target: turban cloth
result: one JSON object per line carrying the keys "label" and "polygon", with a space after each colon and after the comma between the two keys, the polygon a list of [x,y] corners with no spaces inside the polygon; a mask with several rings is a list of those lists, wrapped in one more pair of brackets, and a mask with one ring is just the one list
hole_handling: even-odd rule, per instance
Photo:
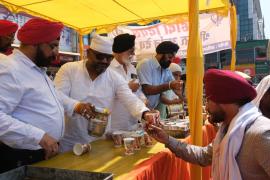
{"label": "turban cloth", "polygon": [[101,36],[97,34],[94,34],[91,41],[90,48],[91,49],[101,53],[108,54],[112,55],[113,54],[112,50],[112,46],[113,42],[111,38],[105,36]]}
{"label": "turban cloth", "polygon": [[126,34],[121,34],[115,37],[114,40],[112,49],[114,53],[121,53],[126,51],[134,47],[135,43],[135,40],[136,36],[128,34],[129,33],[124,33]]}
{"label": "turban cloth", "polygon": [[18,25],[17,24],[7,20],[0,20],[0,36],[7,36],[11,34],[16,32],[18,28]]}
{"label": "turban cloth", "polygon": [[60,37],[61,32],[63,28],[63,24],[58,22],[53,22],[46,20],[38,18],[33,18],[35,19],[31,19],[22,26],[19,30],[17,36],[20,41],[24,44],[31,45],[35,45],[39,44],[46,43],[56,40]]}
{"label": "turban cloth", "polygon": [[156,51],[156,53],[161,54],[166,54],[177,53],[177,52],[179,48],[180,47],[176,44],[170,41],[165,41],[161,43],[157,46]]}
{"label": "turban cloth", "polygon": [[177,71],[182,72],[182,68],[180,67],[181,66],[175,63],[171,63],[169,67],[169,68],[172,73],[175,72],[179,72]]}
{"label": "turban cloth", "polygon": [[256,91],[247,81],[247,80],[242,77],[234,72],[227,70],[210,69],[205,73],[204,80],[206,97],[214,102],[222,104],[227,104],[236,103],[242,100],[252,100],[257,96]]}

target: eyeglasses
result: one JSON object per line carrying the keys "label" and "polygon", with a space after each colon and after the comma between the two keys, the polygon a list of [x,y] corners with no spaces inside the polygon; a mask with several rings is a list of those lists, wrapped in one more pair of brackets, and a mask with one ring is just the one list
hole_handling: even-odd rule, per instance
{"label": "eyeglasses", "polygon": [[110,61],[113,59],[113,55],[106,54],[97,52],[98,51],[91,50],[91,52],[95,55],[96,59],[101,60],[107,59],[105,60]]}

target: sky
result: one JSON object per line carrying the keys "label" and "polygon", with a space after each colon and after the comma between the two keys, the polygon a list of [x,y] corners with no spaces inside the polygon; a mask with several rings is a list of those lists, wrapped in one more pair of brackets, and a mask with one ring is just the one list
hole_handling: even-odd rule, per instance
{"label": "sky", "polygon": [[264,31],[265,29],[265,35],[266,39],[270,39],[270,0],[260,0],[261,10],[262,8],[262,14],[264,18],[265,27]]}

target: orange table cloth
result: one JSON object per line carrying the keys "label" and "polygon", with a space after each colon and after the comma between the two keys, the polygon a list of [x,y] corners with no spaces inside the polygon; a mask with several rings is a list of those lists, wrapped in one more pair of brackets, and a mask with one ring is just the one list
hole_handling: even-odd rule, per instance
{"label": "orange table cloth", "polygon": [[[158,153],[147,160],[139,164],[128,174],[127,179],[148,180],[162,180],[166,179],[175,180],[190,180],[190,164],[181,159],[176,157],[169,149],[163,151]],[[206,124],[203,128],[203,146],[205,146],[212,142],[215,137],[216,133],[216,128],[210,124]],[[207,180],[211,179],[211,166],[203,167],[202,174],[202,180]],[[187,137],[184,141],[189,143],[191,138]]]}

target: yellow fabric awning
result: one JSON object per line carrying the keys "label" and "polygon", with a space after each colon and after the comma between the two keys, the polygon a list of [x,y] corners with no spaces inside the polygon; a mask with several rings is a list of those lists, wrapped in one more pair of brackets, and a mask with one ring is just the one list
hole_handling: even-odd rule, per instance
{"label": "yellow fabric awning", "polygon": [[237,33],[237,17],[236,8],[235,6],[231,6],[230,9],[230,29],[231,45],[232,52],[231,61],[231,70],[234,71],[235,71],[236,59],[236,49]]}
{"label": "yellow fabric awning", "polygon": [[[117,25],[137,22],[138,23],[146,23],[158,19],[166,22],[170,18],[188,13],[188,0],[0,0],[0,3],[6,7],[14,13],[24,12],[36,16],[48,19],[55,21],[59,21],[63,23],[67,26],[73,28],[81,34],[87,34],[93,29],[112,29]],[[199,0],[199,8],[200,12],[218,12],[227,14],[229,5],[229,0]]]}
{"label": "yellow fabric awning", "polygon": [[[202,119],[203,84],[204,66],[203,57],[202,46],[200,38],[199,23],[199,8],[198,4],[199,0],[190,0],[189,5],[189,38],[187,54],[187,88],[188,104],[190,124],[191,138],[191,143],[200,146],[202,145]],[[201,168],[196,165],[191,165],[191,180],[201,180]]]}

